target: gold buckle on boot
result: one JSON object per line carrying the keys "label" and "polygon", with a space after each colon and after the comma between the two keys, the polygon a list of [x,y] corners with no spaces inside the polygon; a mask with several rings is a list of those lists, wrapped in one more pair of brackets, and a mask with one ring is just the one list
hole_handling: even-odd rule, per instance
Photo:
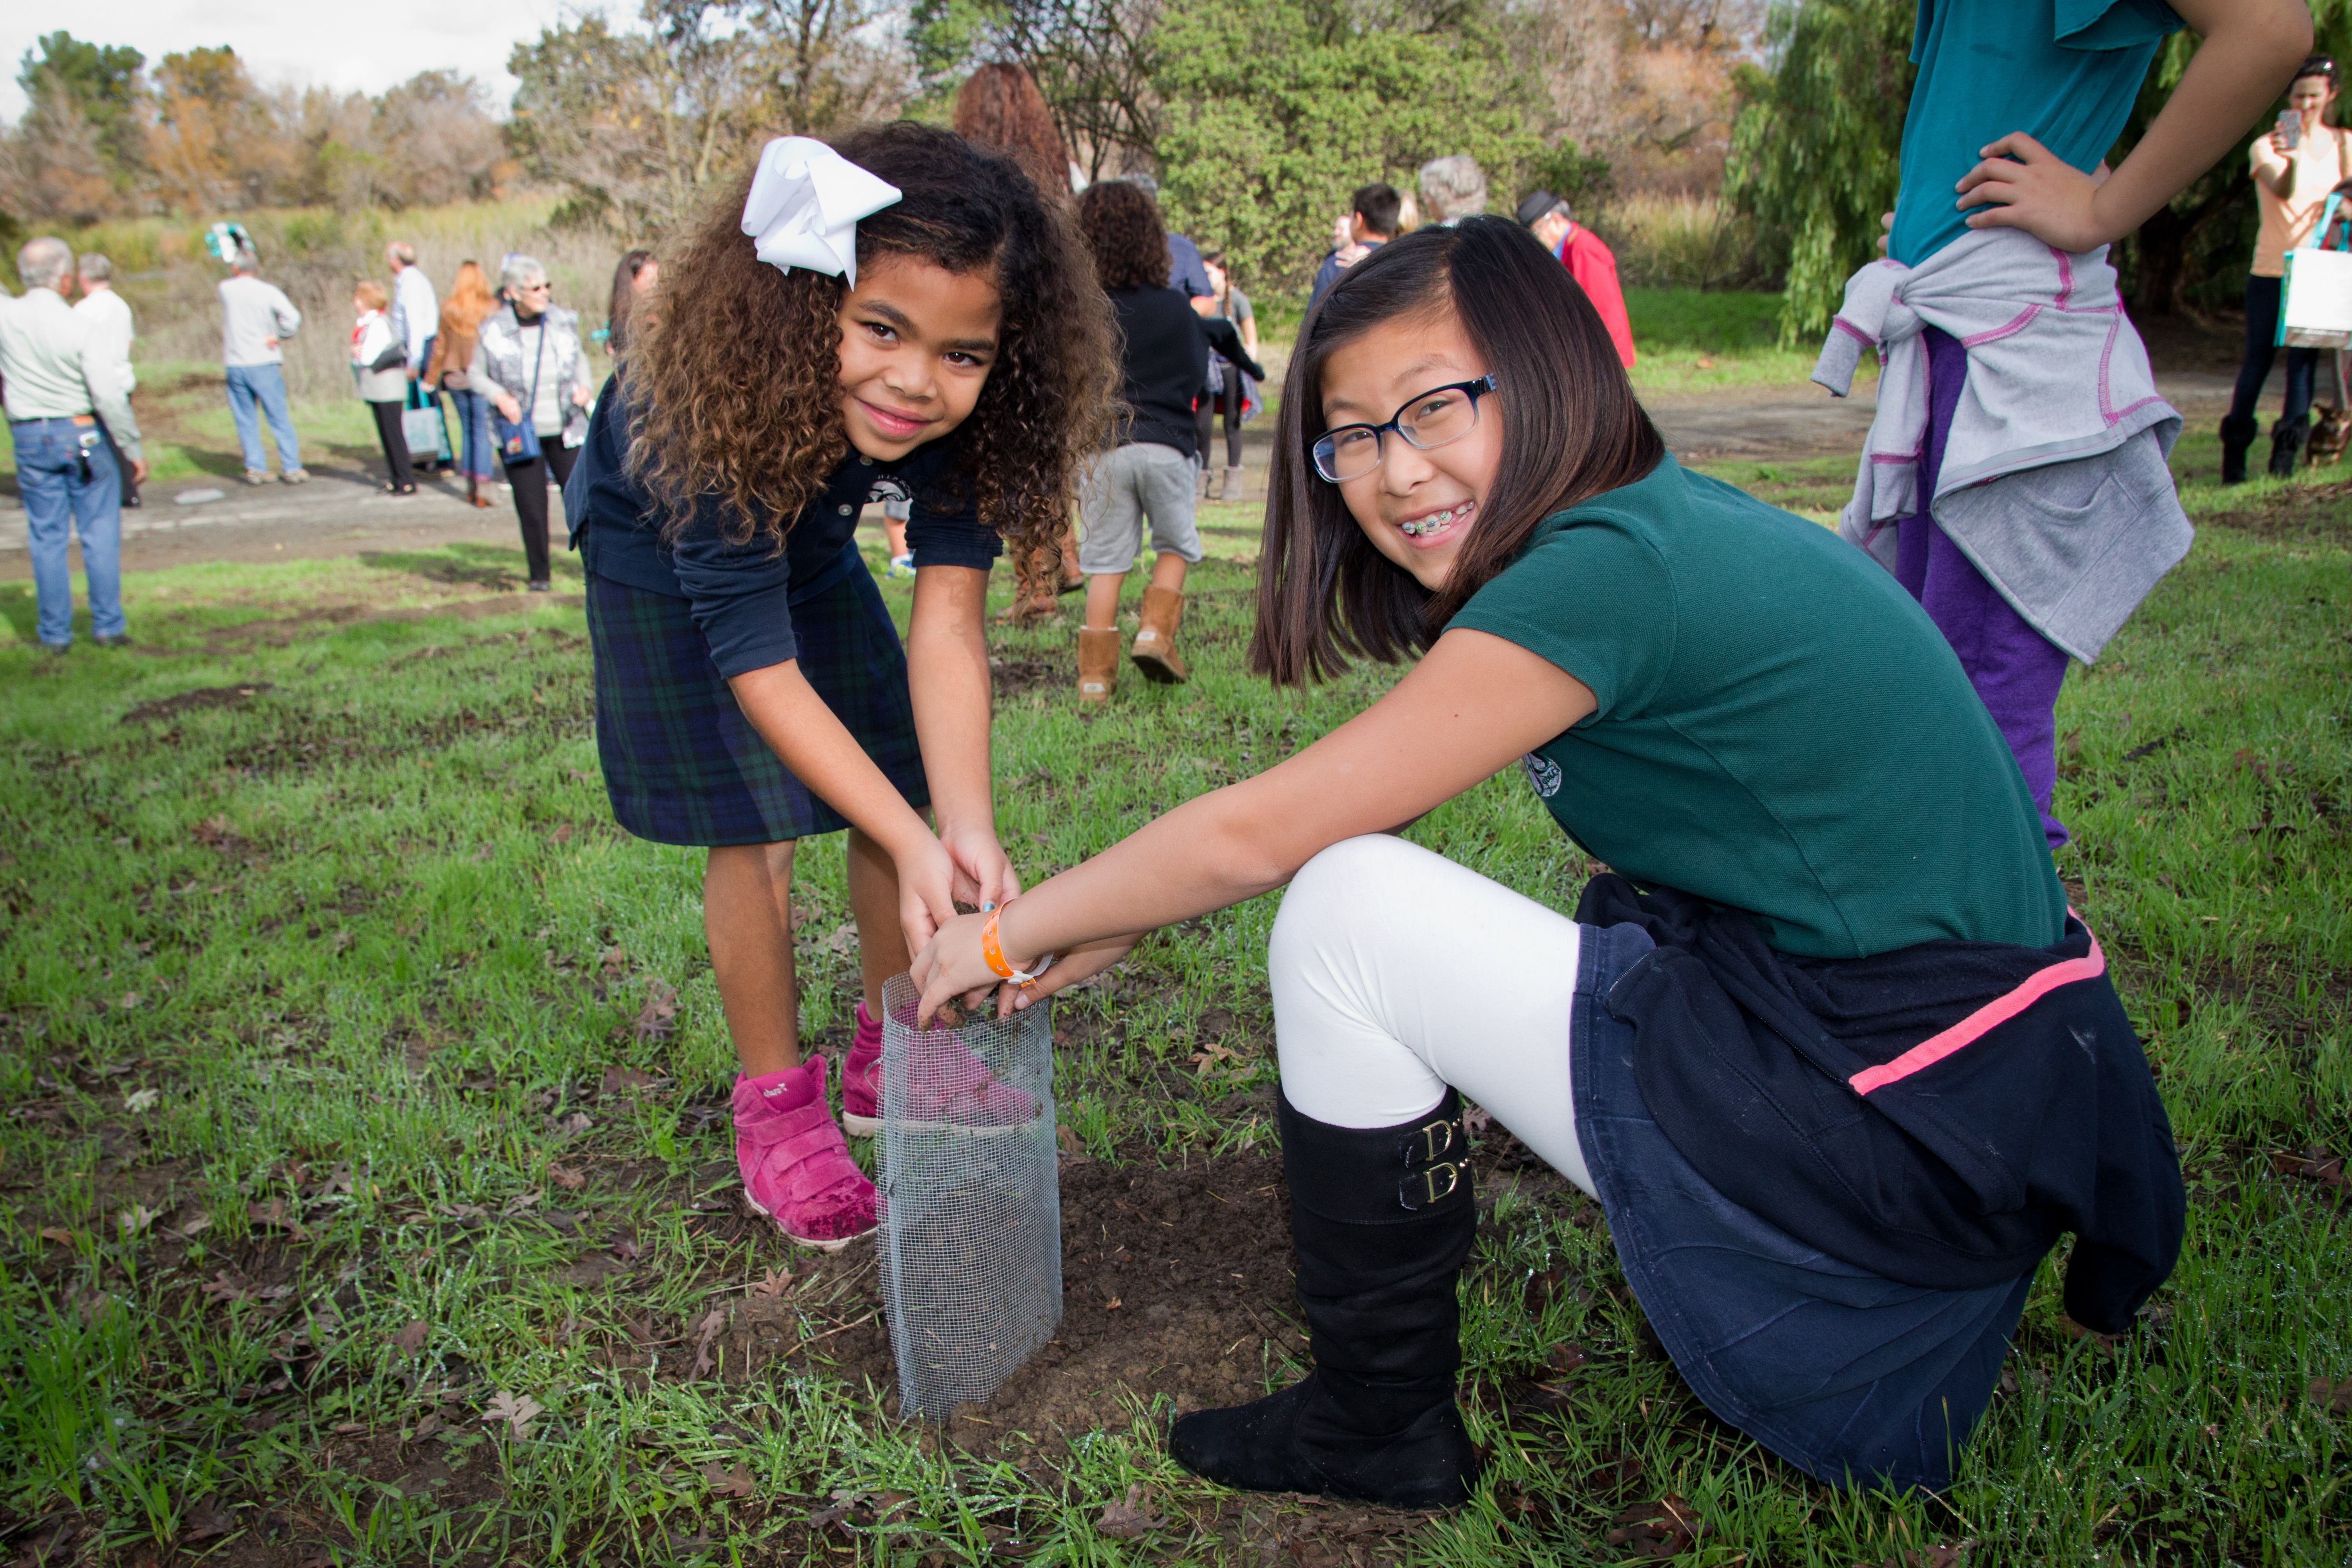
{"label": "gold buckle on boot", "polygon": [[1460,1186],[1463,1167],[1451,1162],[1434,1165],[1409,1175],[1400,1184],[1399,1194],[1401,1206],[1409,1212],[1418,1212],[1452,1195]]}

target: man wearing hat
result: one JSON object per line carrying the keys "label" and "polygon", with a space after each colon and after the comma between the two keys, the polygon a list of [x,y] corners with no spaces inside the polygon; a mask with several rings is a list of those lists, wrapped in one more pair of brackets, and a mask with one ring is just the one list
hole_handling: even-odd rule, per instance
{"label": "man wearing hat", "polygon": [[1570,204],[1548,190],[1538,190],[1522,200],[1517,210],[1517,221],[1553,251],[1587,295],[1606,327],[1622,364],[1631,371],[1636,357],[1613,253],[1594,233],[1575,222]]}

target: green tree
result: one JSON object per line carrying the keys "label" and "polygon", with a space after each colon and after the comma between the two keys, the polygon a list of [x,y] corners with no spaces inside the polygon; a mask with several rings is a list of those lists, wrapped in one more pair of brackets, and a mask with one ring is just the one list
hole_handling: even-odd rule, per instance
{"label": "green tree", "polygon": [[1304,288],[1355,187],[1381,177],[1409,190],[1420,164],[1435,156],[1466,153],[1479,161],[1496,201],[1508,202],[1526,167],[1546,152],[1538,129],[1546,120],[1538,87],[1487,13],[1468,4],[1422,16],[1381,12],[1333,0],[1172,0],[1157,28],[1160,128],[1156,146],[1171,220],[1199,240],[1223,247],[1247,288]]}
{"label": "green tree", "polygon": [[1911,0],[1776,0],[1765,29],[1769,71],[1750,68],[1742,75],[1743,107],[1735,123],[1725,188],[1727,199],[1770,230],[1785,235],[1788,247],[1787,289],[1780,319],[1782,342],[1792,347],[1826,331],[1850,274],[1874,258],[1882,215],[1895,205],[1903,123],[1916,71],[1907,59],[1916,9]]}
{"label": "green tree", "polygon": [[143,55],[133,47],[80,41],[61,29],[37,39],[38,54],[29,50],[22,57],[17,80],[32,104],[60,98],[70,102],[92,132],[111,179],[119,189],[128,189],[144,164],[142,111]]}

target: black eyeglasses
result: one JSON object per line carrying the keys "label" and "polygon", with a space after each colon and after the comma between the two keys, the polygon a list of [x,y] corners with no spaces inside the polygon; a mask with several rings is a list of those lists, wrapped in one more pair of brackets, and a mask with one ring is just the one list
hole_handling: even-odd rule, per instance
{"label": "black eyeglasses", "polygon": [[1349,425],[1329,429],[1317,438],[1311,449],[1317,472],[1328,482],[1342,483],[1370,473],[1380,466],[1381,435],[1392,430],[1417,449],[1433,449],[1463,438],[1476,427],[1478,399],[1497,389],[1496,376],[1491,373],[1478,378],[1430,389],[1407,401],[1390,420],[1381,425]]}

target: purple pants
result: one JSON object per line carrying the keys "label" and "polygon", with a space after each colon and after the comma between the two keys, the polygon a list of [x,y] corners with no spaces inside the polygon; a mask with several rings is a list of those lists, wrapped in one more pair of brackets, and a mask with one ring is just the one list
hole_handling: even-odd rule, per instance
{"label": "purple pants", "polygon": [[[2068,841],[2068,831],[2049,813],[2056,774],[2054,710],[2069,656],[2046,639],[2005,600],[1927,514],[1899,519],[1896,577],[1942,632],[2012,752],[2042,814],[2048,844],[2053,849]],[[1951,422],[1969,370],[1966,350],[1950,335],[1930,327],[1926,331],[1930,379],[1930,416],[1925,441],[1919,494],[1931,498],[1935,491]]]}

